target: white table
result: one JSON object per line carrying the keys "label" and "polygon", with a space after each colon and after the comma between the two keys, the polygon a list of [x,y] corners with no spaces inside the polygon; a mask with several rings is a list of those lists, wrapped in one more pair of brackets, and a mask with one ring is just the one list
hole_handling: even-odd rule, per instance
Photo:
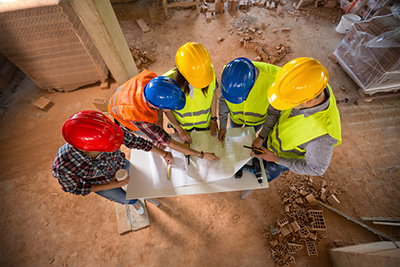
{"label": "white table", "polygon": [[[152,180],[150,166],[150,153],[140,150],[132,149],[130,161],[131,163],[129,172],[131,178],[128,186],[126,198],[131,199],[144,198],[157,205],[150,199],[157,197],[163,197],[183,195],[200,194],[214,193],[219,192],[239,191],[246,190],[241,195],[242,200],[255,189],[269,188],[268,183],[263,163],[261,164],[263,180],[263,187],[261,187],[256,178],[255,175],[247,171],[243,171],[243,176],[239,179],[232,178],[220,180],[213,182],[181,187],[167,188],[155,188]],[[250,134],[255,138],[254,127],[247,127],[245,128],[237,128],[227,129],[226,136],[232,136],[232,137]]]}

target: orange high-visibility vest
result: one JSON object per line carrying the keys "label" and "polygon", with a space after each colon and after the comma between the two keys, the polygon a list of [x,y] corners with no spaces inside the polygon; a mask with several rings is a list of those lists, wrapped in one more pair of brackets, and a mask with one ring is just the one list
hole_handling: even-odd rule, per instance
{"label": "orange high-visibility vest", "polygon": [[149,81],[158,76],[154,73],[144,69],[140,74],[132,78],[119,87],[110,99],[108,106],[108,111],[120,124],[134,131],[139,130],[134,126],[133,122],[138,121],[142,121],[156,124],[158,120],[158,115],[157,110],[153,110],[148,106],[147,102],[144,98],[143,91],[145,86]]}

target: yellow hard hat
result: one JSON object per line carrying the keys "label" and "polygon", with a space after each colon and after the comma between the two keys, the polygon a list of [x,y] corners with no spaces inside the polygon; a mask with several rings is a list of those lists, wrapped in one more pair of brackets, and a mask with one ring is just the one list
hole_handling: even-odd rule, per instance
{"label": "yellow hard hat", "polygon": [[179,71],[193,87],[198,88],[203,88],[207,86],[212,82],[213,78],[213,72],[210,55],[204,46],[198,43],[194,42],[189,42],[178,48],[175,59],[176,61],[176,65]]}
{"label": "yellow hard hat", "polygon": [[268,98],[269,102],[275,109],[284,110],[291,108],[308,101],[319,95],[327,85],[329,79],[329,75],[326,69],[318,60],[308,57],[302,57],[293,60],[284,65],[277,74],[275,82],[271,86],[268,91]]}

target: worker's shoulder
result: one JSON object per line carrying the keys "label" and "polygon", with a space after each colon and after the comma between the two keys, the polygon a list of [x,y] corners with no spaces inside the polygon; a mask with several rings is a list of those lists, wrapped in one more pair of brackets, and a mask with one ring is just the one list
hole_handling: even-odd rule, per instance
{"label": "worker's shoulder", "polygon": [[260,75],[271,75],[276,76],[277,72],[282,68],[275,65],[263,62],[253,62],[253,63],[258,69],[260,73]]}
{"label": "worker's shoulder", "polygon": [[81,152],[72,146],[68,143],[65,143],[58,151],[56,157],[55,162],[57,162],[59,166],[74,164],[72,165],[78,165],[81,163],[82,157]]}

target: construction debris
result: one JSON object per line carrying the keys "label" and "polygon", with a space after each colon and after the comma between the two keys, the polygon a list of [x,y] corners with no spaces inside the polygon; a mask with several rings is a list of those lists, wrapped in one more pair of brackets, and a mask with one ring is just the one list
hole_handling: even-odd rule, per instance
{"label": "construction debris", "polygon": [[[137,46],[135,45],[133,45],[129,47],[131,51],[131,54],[139,71],[140,72],[144,70],[144,69],[148,69],[149,65],[153,62],[156,61],[156,56],[155,56],[151,53],[148,52],[141,49]],[[154,48],[152,48],[151,51],[154,51]]]}
{"label": "construction debris", "polygon": [[[319,200],[324,198],[320,196],[329,197],[334,193],[338,193],[338,189],[332,188],[328,188],[326,180],[321,180],[304,175],[306,176],[297,176],[292,180],[285,180],[289,183],[285,187],[278,189],[278,193],[281,195],[284,208],[284,217],[278,218],[275,225],[270,225],[269,229],[276,229],[277,234],[273,235],[268,235],[271,254],[276,266],[289,266],[289,264],[296,262],[295,255],[302,250],[303,246],[306,250],[308,256],[318,256],[317,243],[325,237],[324,233],[327,229],[326,222],[322,210],[319,209]],[[281,176],[284,180],[289,172],[284,172]],[[269,226],[265,226],[266,231]]]}
{"label": "construction debris", "polygon": [[105,90],[105,89],[109,89],[110,87],[110,79],[107,79],[107,80],[101,83],[100,85],[100,89]]}
{"label": "construction debris", "polygon": [[140,19],[136,20],[138,24],[144,33],[145,32],[150,31],[150,29],[143,19]]}
{"label": "construction debris", "polygon": [[54,106],[54,102],[44,97],[40,97],[38,100],[33,103],[36,107],[46,112],[52,107]]}
{"label": "construction debris", "polygon": [[237,10],[238,1],[230,1],[232,0],[228,1],[228,12],[232,12]]}
{"label": "construction debris", "polygon": [[108,110],[108,101],[104,98],[100,98],[96,97],[95,99],[94,97],[92,102],[99,111],[103,112],[107,112]]}
{"label": "construction debris", "polygon": [[212,12],[207,12],[206,15],[206,22],[211,22],[212,20]]}

